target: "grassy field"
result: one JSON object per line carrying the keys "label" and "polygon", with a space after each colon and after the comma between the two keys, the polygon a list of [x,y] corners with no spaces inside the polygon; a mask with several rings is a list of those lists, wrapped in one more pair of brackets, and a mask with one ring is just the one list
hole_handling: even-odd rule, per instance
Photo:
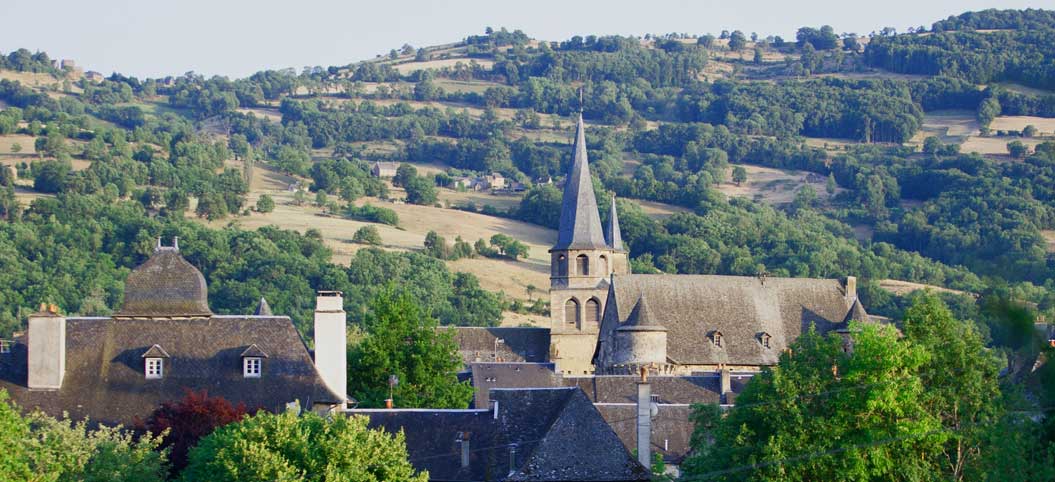
{"label": "grassy field", "polygon": [[1055,230],[1044,230],[1040,232],[1044,238],[1047,242],[1047,250],[1050,252],[1055,252]]}
{"label": "grassy field", "polygon": [[438,78],[433,81],[434,85],[443,89],[448,92],[467,92],[484,93],[488,88],[502,86],[504,84],[476,80],[468,81],[463,81],[445,78]]}
{"label": "grassy field", "polygon": [[990,127],[994,131],[1001,130],[1021,132],[1027,125],[1032,125],[1038,129],[1039,135],[1046,136],[1055,135],[1055,119],[1029,116],[1000,116],[993,120]]}
{"label": "grassy field", "polygon": [[483,67],[489,69],[495,62],[489,59],[471,59],[462,57],[457,58],[441,59],[422,62],[408,62],[394,65],[395,70],[404,75],[415,71],[422,70],[441,69],[447,67],[453,68],[459,63],[465,64],[468,68],[469,62],[474,62]]}
{"label": "grassy field", "polygon": [[897,295],[905,295],[918,290],[930,290],[940,292],[959,294],[971,294],[966,292],[942,287],[934,285],[929,285],[899,280],[887,279],[879,281],[879,287]]}
{"label": "grassy field", "polygon": [[944,143],[962,143],[972,136],[977,136],[980,128],[975,111],[967,110],[939,110],[926,113],[923,120],[922,128],[909,143],[921,146],[925,137],[936,136]]}
{"label": "grassy field", "polygon": [[961,146],[961,152],[967,153],[976,152],[980,154],[994,156],[1008,156],[1007,144],[1013,141],[1017,140],[1028,146],[1032,149],[1044,140],[1035,138],[1028,139],[1019,137],[1003,136],[981,137],[972,136],[965,141]]}
{"label": "grassy field", "polygon": [[[816,192],[819,199],[827,199],[826,178],[803,171],[786,170],[750,165],[743,165],[747,173],[747,181],[738,186],[730,182],[723,183],[717,187],[719,191],[731,197],[746,197],[758,200],[773,205],[789,203],[793,201],[796,193],[802,186],[807,184],[811,185]],[[731,173],[726,177],[731,180]]]}

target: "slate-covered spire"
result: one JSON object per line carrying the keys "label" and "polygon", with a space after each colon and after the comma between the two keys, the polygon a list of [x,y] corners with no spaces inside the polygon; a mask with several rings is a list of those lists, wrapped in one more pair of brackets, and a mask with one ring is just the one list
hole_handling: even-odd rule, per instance
{"label": "slate-covered spire", "polygon": [[619,223],[615,196],[613,194],[611,204],[610,219],[605,231],[605,238],[608,245],[611,249],[618,251],[624,250]]}
{"label": "slate-covered spire", "polygon": [[869,316],[860,302],[859,299],[855,299],[853,304],[842,322],[847,324],[853,321],[864,322],[870,322],[870,316]]}
{"label": "slate-covered spire", "polygon": [[603,249],[607,247],[601,223],[588,165],[583,119],[580,112],[577,125],[573,162],[564,189],[557,244],[552,249]]}
{"label": "slate-covered spire", "polygon": [[644,296],[640,296],[638,300],[627,319],[626,323],[619,327],[617,330],[622,331],[667,331],[667,329],[661,325],[656,315],[650,308]]}

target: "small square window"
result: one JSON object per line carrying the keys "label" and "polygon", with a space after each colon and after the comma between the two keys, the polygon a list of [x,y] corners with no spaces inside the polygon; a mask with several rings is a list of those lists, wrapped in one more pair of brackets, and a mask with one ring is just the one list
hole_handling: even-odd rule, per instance
{"label": "small square window", "polygon": [[147,379],[159,379],[163,377],[163,358],[147,358],[146,361],[145,375]]}
{"label": "small square window", "polygon": [[13,342],[12,340],[0,340],[0,354],[6,354],[11,353]]}
{"label": "small square window", "polygon": [[245,357],[243,360],[243,373],[245,378],[257,378],[261,377],[261,358],[257,357]]}

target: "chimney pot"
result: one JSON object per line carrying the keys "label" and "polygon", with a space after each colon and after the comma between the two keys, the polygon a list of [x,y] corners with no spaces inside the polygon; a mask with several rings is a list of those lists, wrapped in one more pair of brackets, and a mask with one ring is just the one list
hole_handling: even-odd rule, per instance
{"label": "chimney pot", "polygon": [[341,405],[347,402],[347,323],[346,314],[343,309],[343,297],[341,292],[337,291],[318,291],[316,310],[314,314],[314,338],[315,348],[314,357],[316,369],[319,375],[330,389],[341,398]]}
{"label": "chimney pot", "polygon": [[385,403],[386,409],[393,409],[393,399],[389,398],[387,399],[385,399]]}
{"label": "chimney pot", "polygon": [[[636,422],[638,461],[646,468],[651,467],[651,453],[650,455],[652,404],[651,389],[650,384],[644,381],[644,376],[642,380],[637,386],[638,391],[637,404],[637,424]],[[643,373],[647,373],[647,369],[643,369]]]}

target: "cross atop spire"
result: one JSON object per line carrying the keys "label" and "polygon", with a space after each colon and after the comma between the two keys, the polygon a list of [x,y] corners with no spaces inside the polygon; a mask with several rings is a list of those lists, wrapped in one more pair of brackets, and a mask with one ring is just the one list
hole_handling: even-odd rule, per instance
{"label": "cross atop spire", "polygon": [[581,112],[577,122],[573,161],[564,189],[557,244],[552,249],[601,249],[607,247],[603,232],[589,169],[583,120]]}

